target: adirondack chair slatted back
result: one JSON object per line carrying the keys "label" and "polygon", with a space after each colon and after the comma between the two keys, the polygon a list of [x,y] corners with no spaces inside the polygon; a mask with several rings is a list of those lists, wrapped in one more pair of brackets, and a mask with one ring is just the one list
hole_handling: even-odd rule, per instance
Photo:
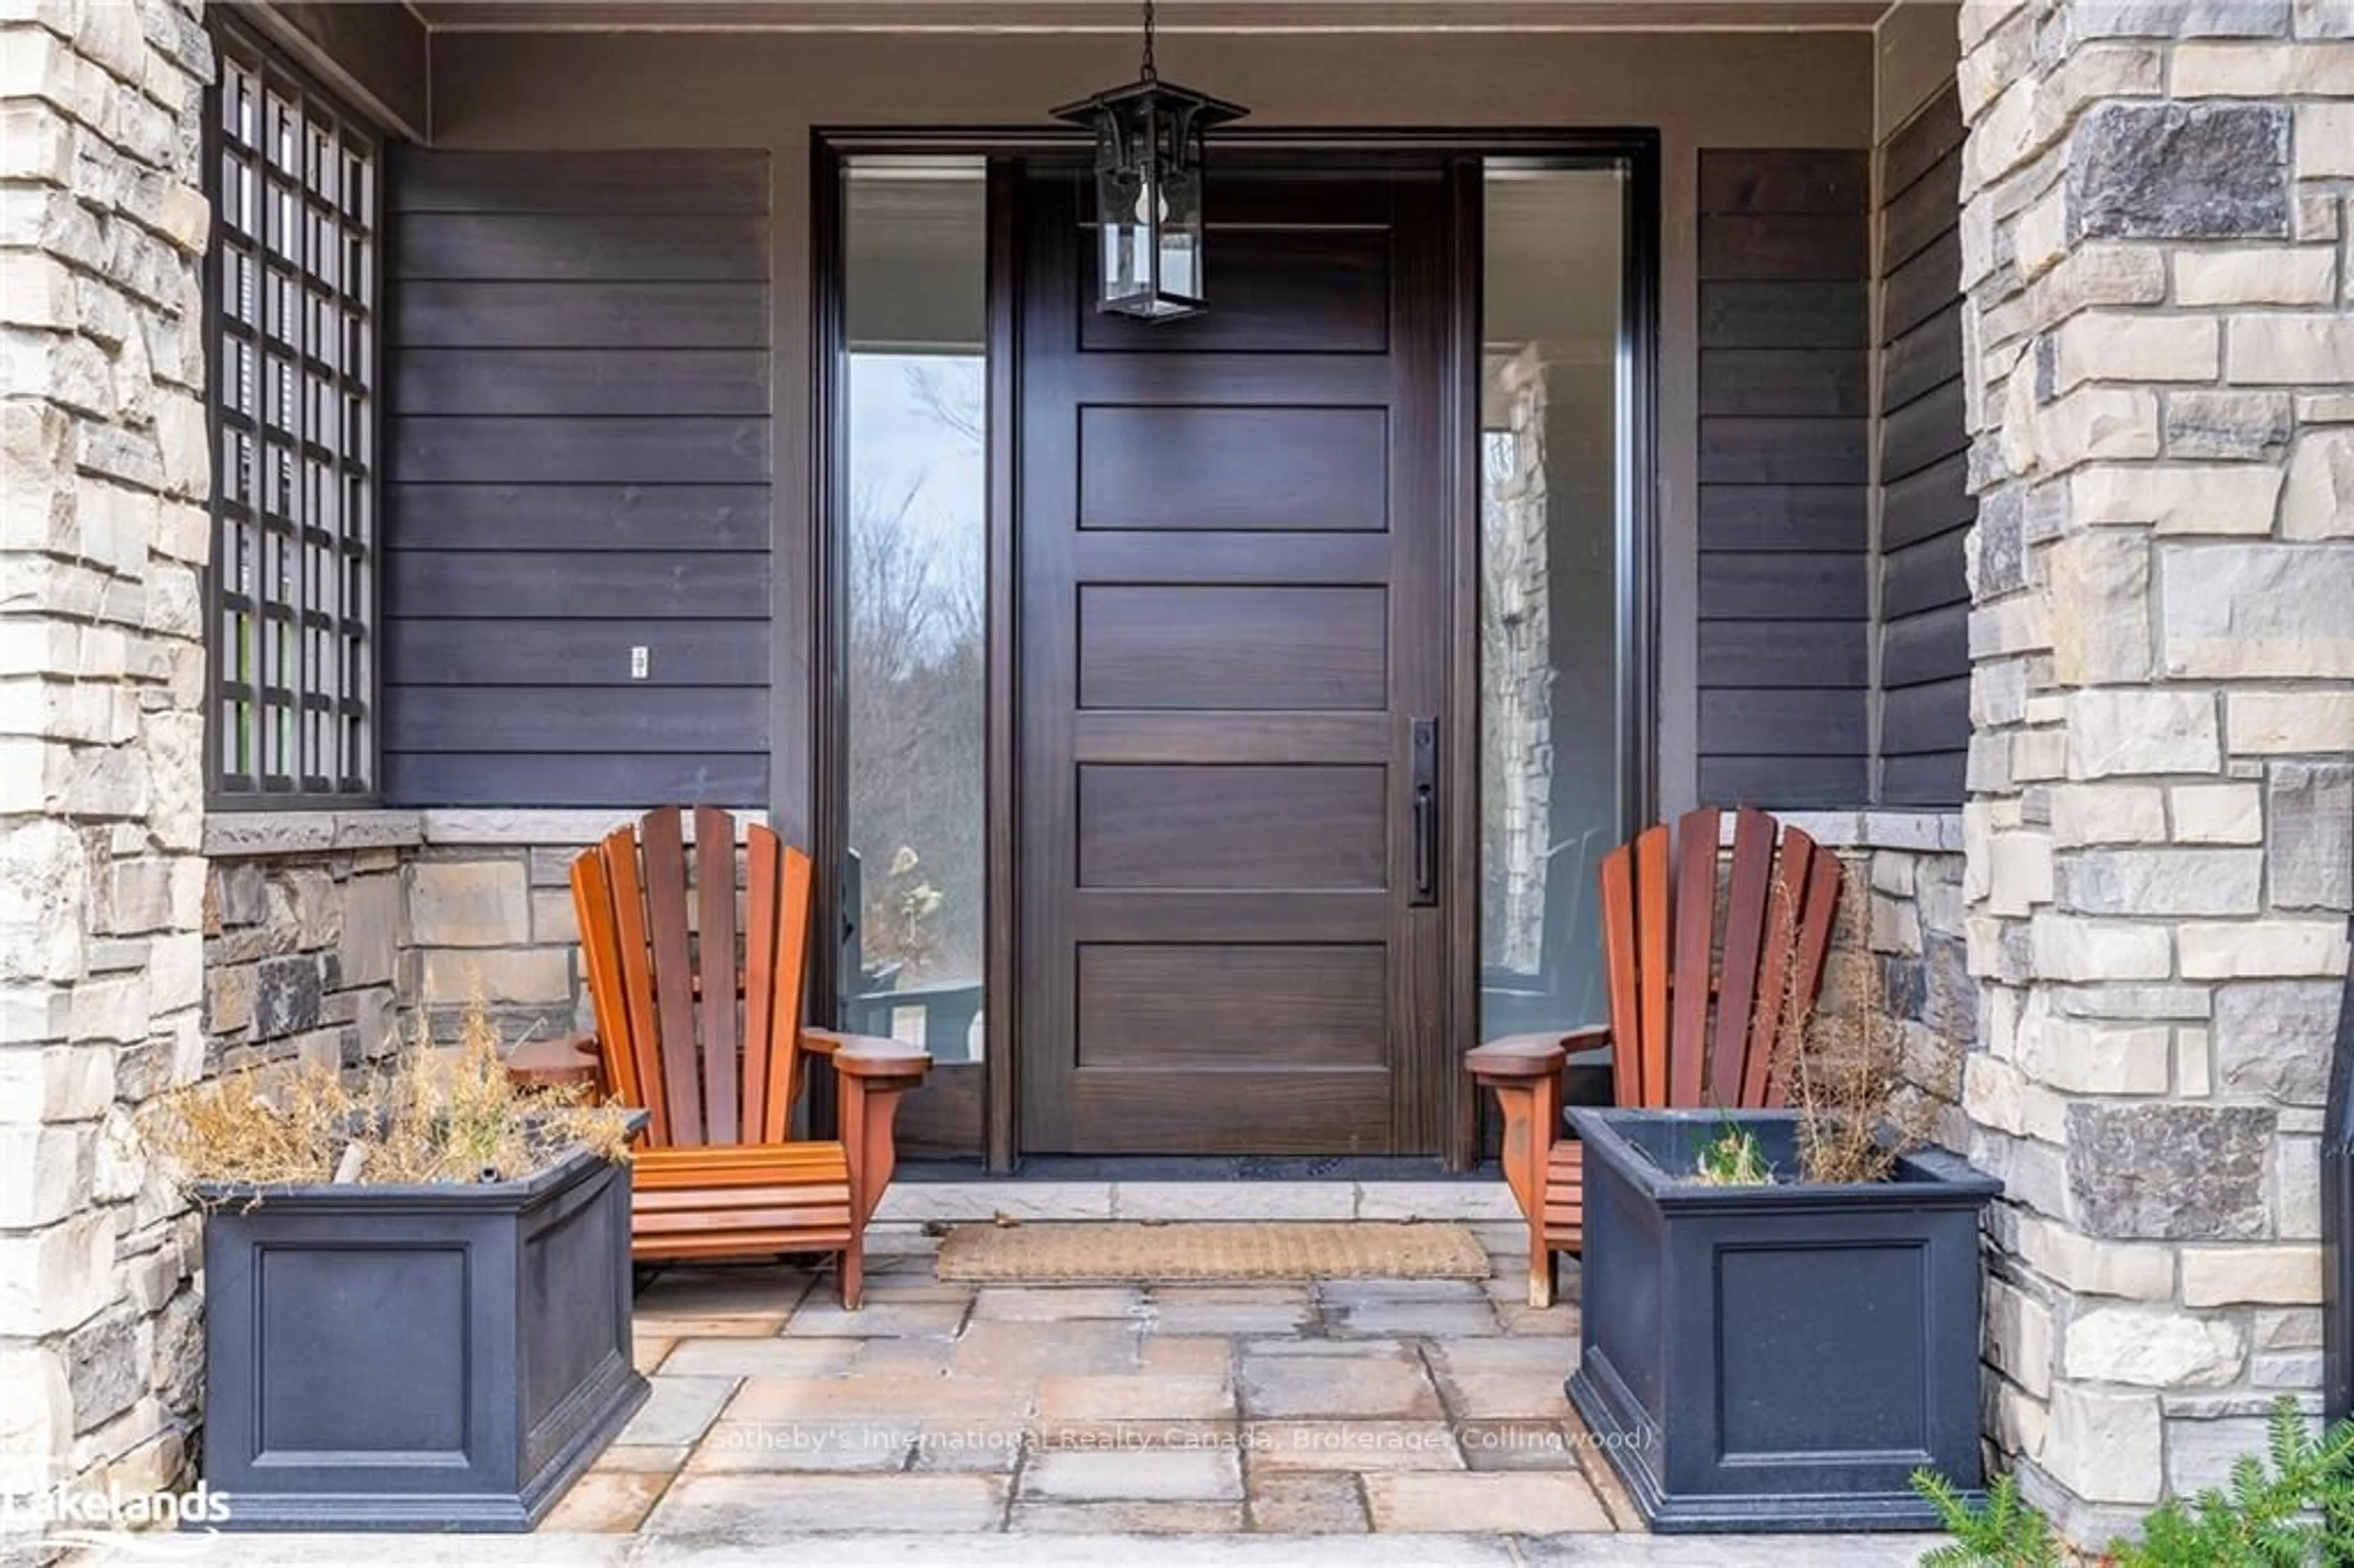
{"label": "adirondack chair slatted back", "polygon": [[[1819,987],[1837,908],[1841,874],[1838,860],[1798,829],[1781,829],[1762,810],[1736,810],[1732,854],[1719,900],[1721,811],[1702,807],[1684,814],[1673,830],[1658,824],[1605,856],[1601,874],[1607,1000],[1612,1021],[1615,1098],[1627,1107],[1759,1107],[1780,1103],[1771,1071],[1773,1054],[1791,997],[1812,998]],[[1799,983],[1793,988],[1787,966],[1797,964]]]}
{"label": "adirondack chair slatted back", "polygon": [[650,1111],[646,1140],[652,1148],[784,1141],[797,1083],[802,977],[809,937],[811,862],[764,825],[748,827],[739,924],[735,820],[722,810],[697,807],[691,863],[683,839],[684,809],[657,809],[634,826],[623,825],[575,860],[571,878],[606,1080],[615,1097]]}

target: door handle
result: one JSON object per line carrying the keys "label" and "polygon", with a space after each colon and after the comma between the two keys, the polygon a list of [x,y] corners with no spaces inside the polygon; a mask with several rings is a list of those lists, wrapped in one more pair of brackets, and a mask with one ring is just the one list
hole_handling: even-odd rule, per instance
{"label": "door handle", "polygon": [[1436,719],[1415,719],[1411,726],[1411,759],[1410,763],[1412,848],[1410,906],[1429,906],[1438,904],[1439,818],[1437,787],[1437,758]]}

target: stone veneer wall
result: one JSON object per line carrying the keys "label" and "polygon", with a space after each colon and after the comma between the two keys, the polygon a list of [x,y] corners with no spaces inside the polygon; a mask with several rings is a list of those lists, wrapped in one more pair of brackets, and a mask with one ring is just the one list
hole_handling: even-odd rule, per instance
{"label": "stone veneer wall", "polygon": [[[1939,1104],[1934,1132],[1938,1141],[1957,1150],[1968,1147],[1969,1130],[1961,1107],[1961,1074],[1978,1029],[1978,986],[1968,972],[1963,887],[1966,877],[1963,855],[1956,850],[1910,845],[1843,853],[1861,909],[1868,910],[1868,948],[1878,965],[1881,1009],[1901,1026],[1912,1083]],[[1958,815],[1949,819],[1958,832]]]}
{"label": "stone veneer wall", "polygon": [[209,539],[200,266],[209,217],[198,176],[202,95],[213,58],[193,0],[23,0],[0,14],[0,1486],[106,1477],[131,1491],[177,1473],[194,1399],[190,1227],[122,1135],[141,1101],[201,1070],[203,620],[198,578]]}
{"label": "stone veneer wall", "polygon": [[435,1039],[452,1040],[472,992],[479,986],[491,1015],[509,1045],[590,1027],[567,874],[578,847],[434,844],[419,851],[408,868],[409,916],[417,974],[412,997],[427,1006]]}
{"label": "stone veneer wall", "polygon": [[335,1070],[366,1069],[392,1054],[402,1037],[400,998],[415,994],[414,964],[407,959],[407,907],[400,847],[385,846],[215,859],[209,871],[205,906],[205,1030],[207,1075],[292,1059]]}
{"label": "stone veneer wall", "polygon": [[1961,223],[1973,482],[1983,503],[1971,550],[1974,727],[1966,812],[1969,956],[1981,988],[1981,1042],[1966,1080],[1975,1159],[2009,1183],[1994,1222],[1991,1424],[1998,1446],[2078,1541],[2127,1526],[2163,1492],[2216,1481],[2278,1393],[2318,1388],[2317,1140],[2346,940],[2354,762],[2354,340],[2345,256],[2354,165],[2354,9],[2334,0],[2209,0],[2190,4],[1996,0],[1964,6],[1959,86],[1969,127]]}

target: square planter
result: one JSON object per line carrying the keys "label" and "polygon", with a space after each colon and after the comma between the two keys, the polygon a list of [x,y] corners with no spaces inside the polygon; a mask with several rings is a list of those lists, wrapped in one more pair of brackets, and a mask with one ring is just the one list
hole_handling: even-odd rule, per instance
{"label": "square planter", "polygon": [[342,1185],[205,1190],[206,1394],[203,1478],[228,1504],[228,1530],[521,1531],[532,1528],[649,1395],[631,1357],[631,1170],[578,1150],[528,1179],[486,1184]]}
{"label": "square planter", "polygon": [[[1967,1492],[1979,1488],[1980,1213],[2000,1185],[1941,1149],[1903,1156],[1891,1180],[1875,1184],[1708,1186],[1689,1180],[1697,1150],[1724,1127],[1725,1112],[1576,1109],[1568,1114],[1585,1147],[1581,1359],[1566,1387],[1570,1398],[1656,1532],[1934,1529],[1936,1518],[1908,1484],[1914,1468],[1932,1467]],[[1786,1174],[1797,1169],[1794,1114],[1734,1112],[1730,1118],[1755,1134],[1769,1166]]]}

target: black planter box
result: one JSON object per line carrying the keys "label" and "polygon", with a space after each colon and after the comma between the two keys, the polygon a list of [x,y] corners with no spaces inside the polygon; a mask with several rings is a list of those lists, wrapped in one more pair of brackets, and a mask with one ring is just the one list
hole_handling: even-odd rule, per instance
{"label": "black planter box", "polygon": [[530,1530],[645,1400],[650,1388],[631,1359],[629,1169],[577,1151],[530,1179],[488,1184],[322,1185],[205,1192],[206,1380],[203,1472],[209,1489],[228,1502],[227,1530],[516,1531]]}
{"label": "black planter box", "polygon": [[[1726,1112],[1572,1109],[1570,1118],[1585,1146],[1581,1361],[1566,1385],[1569,1396],[1655,1531],[1911,1530],[1937,1524],[1907,1478],[1925,1466],[1969,1493],[1979,1488],[1980,1213],[2000,1185],[1941,1149],[1903,1157],[1892,1180],[1875,1184],[1712,1187],[1689,1181],[1696,1151],[1725,1126]],[[1797,1171],[1795,1116],[1787,1112],[1734,1112],[1778,1173]]]}

